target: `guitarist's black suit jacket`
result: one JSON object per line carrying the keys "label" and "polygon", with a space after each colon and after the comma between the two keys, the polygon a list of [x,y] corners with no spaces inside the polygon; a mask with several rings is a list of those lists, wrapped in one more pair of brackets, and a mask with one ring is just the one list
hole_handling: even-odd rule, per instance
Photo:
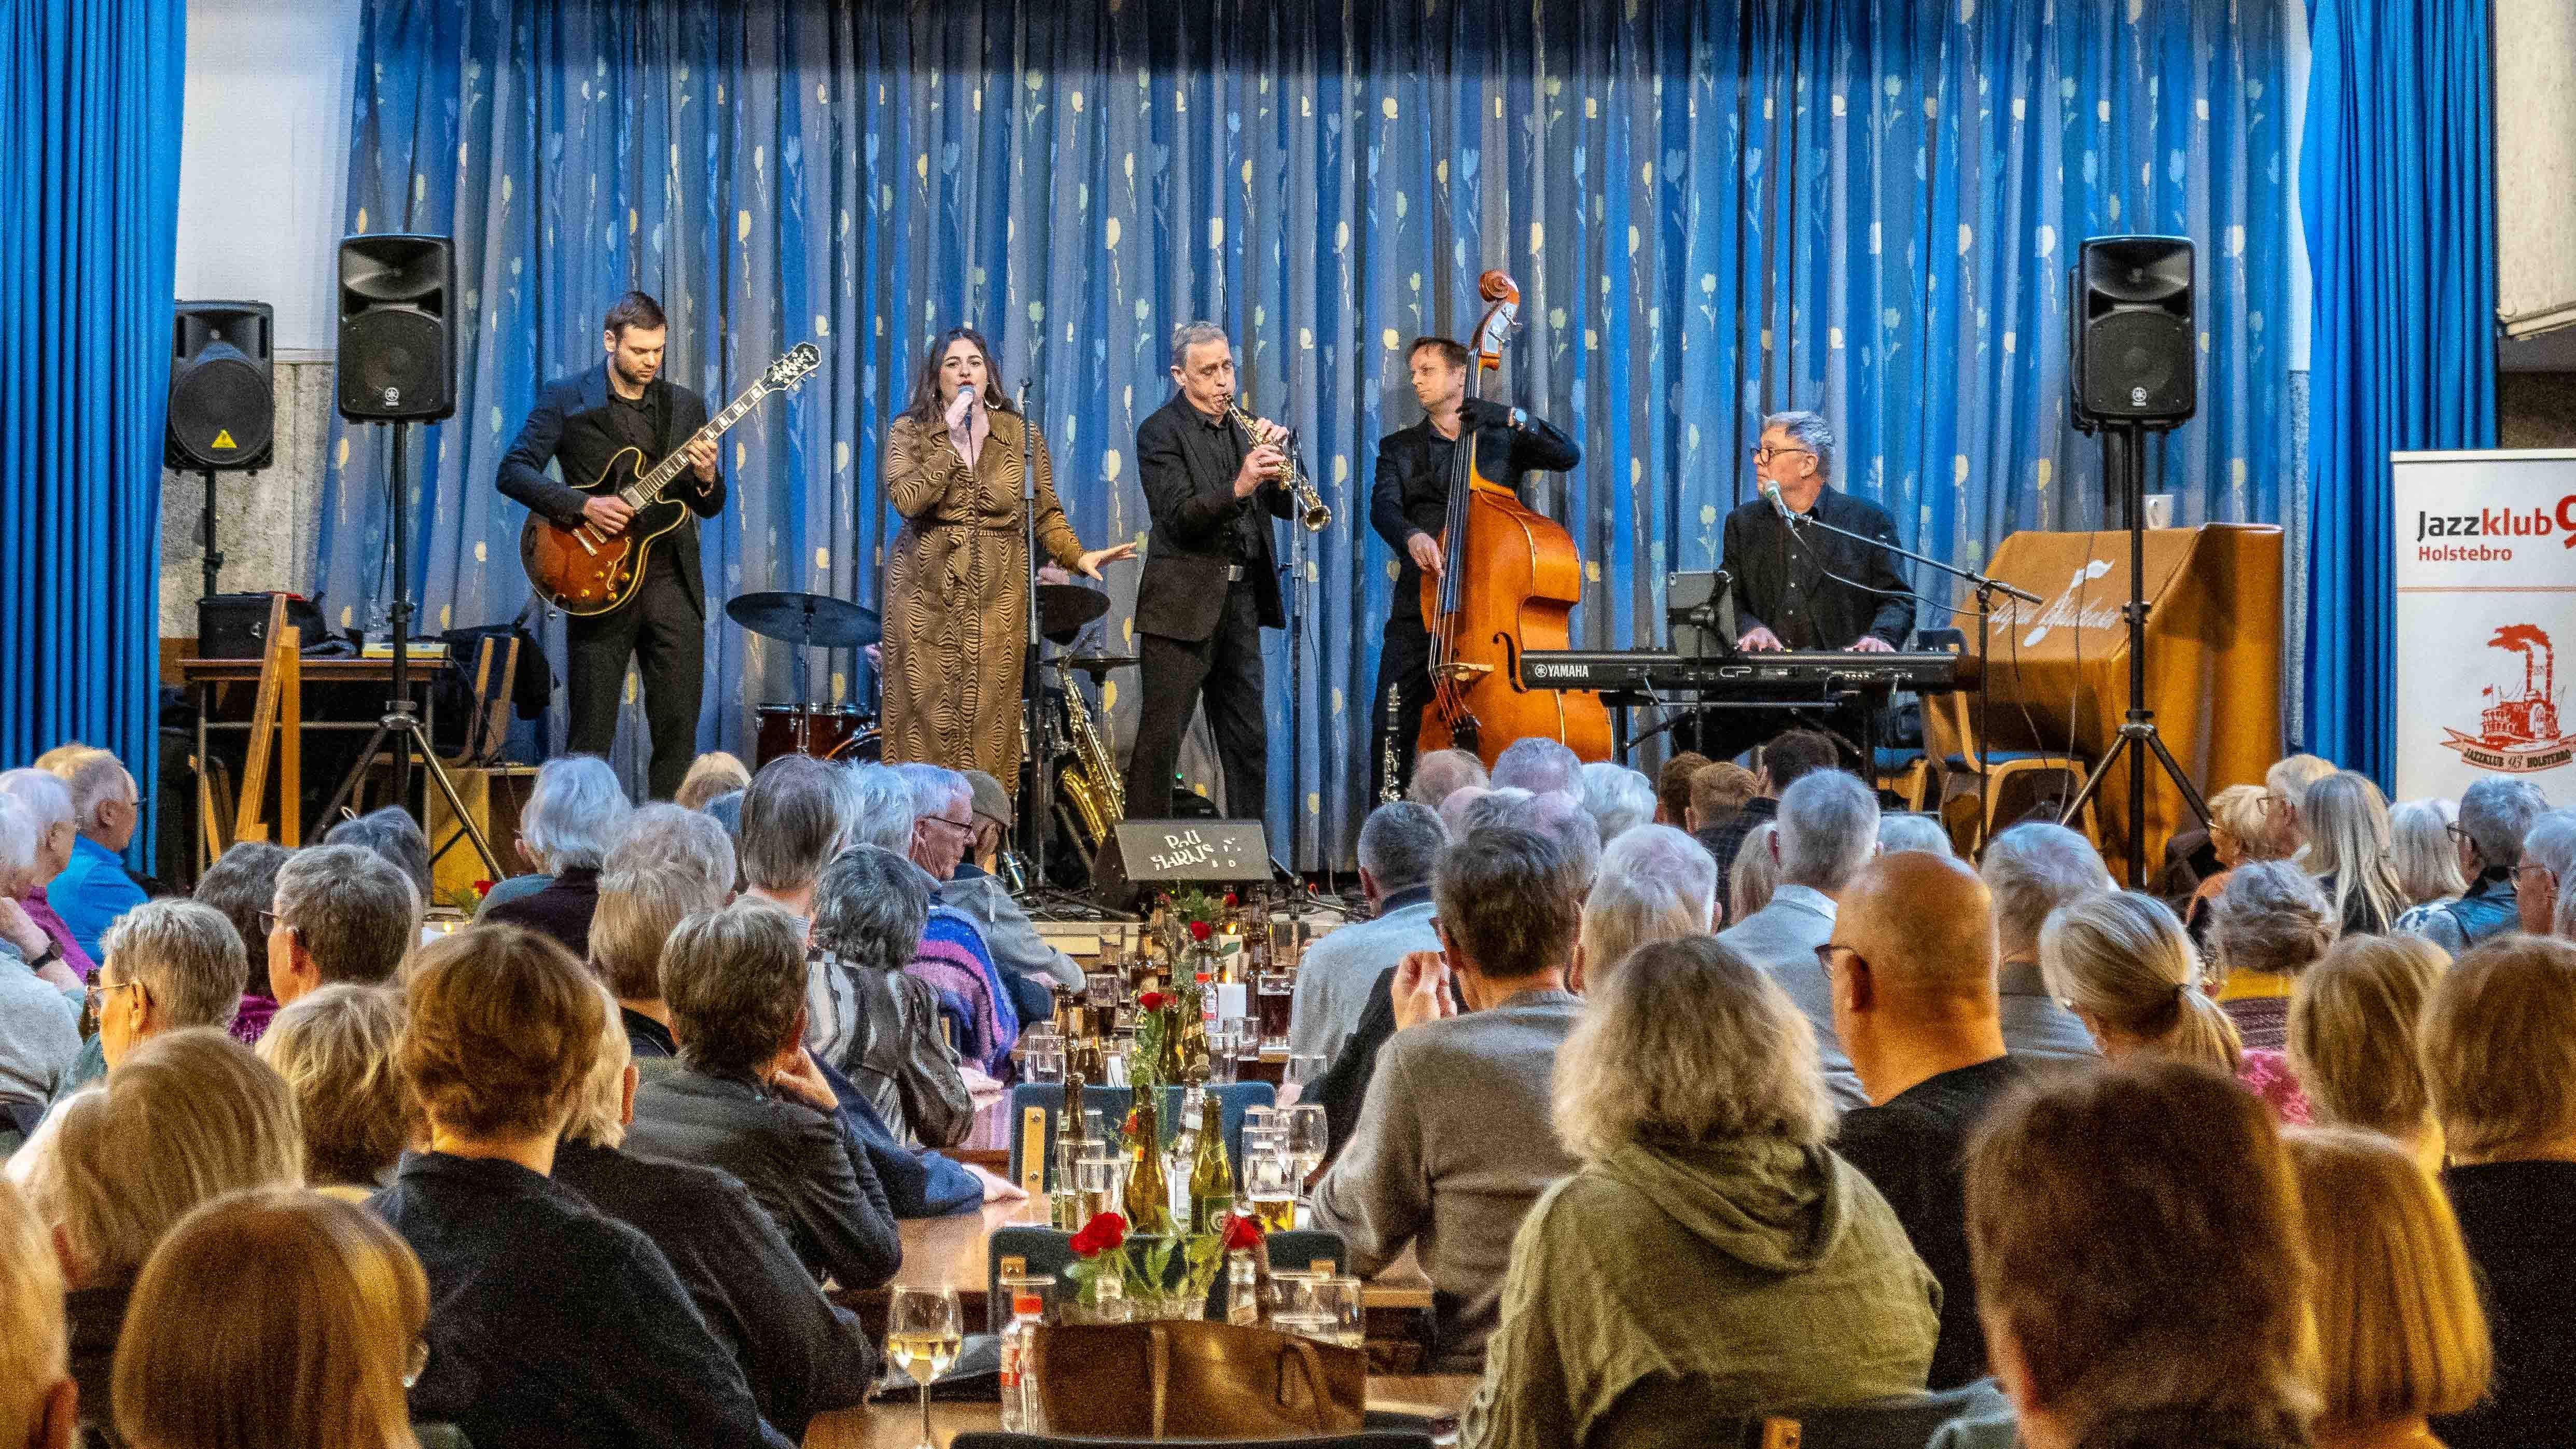
{"label": "guitarist's black suit jacket", "polygon": [[[606,360],[591,369],[546,384],[500,467],[497,487],[505,495],[567,528],[579,525],[588,496],[569,484],[589,485],[625,443],[610,422],[611,394]],[[703,613],[705,597],[696,517],[714,517],[726,503],[727,486],[720,464],[714,481],[701,488],[694,473],[685,470],[666,491],[666,498],[687,505],[681,525],[654,542],[653,553],[668,556],[678,569],[685,591]],[[660,446],[672,449],[705,425],[710,413],[699,395],[658,376],[646,387],[646,401],[653,416],[667,418]],[[544,471],[549,460],[559,462],[565,482],[548,477]],[[662,461],[649,450],[643,468]]]}

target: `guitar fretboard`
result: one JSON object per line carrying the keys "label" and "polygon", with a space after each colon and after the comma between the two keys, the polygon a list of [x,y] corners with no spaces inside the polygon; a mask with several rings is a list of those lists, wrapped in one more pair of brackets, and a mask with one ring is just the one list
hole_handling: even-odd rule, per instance
{"label": "guitar fretboard", "polygon": [[677,450],[618,493],[631,508],[640,509],[658,503],[670,482],[689,466],[687,456],[688,446],[700,439],[712,440],[719,437],[754,408],[771,389],[765,378],[753,383],[726,408],[711,419]]}

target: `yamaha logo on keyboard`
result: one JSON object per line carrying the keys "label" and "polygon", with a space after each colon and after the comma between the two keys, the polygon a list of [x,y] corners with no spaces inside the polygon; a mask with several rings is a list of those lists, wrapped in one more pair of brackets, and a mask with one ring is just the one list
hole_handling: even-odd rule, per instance
{"label": "yamaha logo on keyboard", "polygon": [[1527,671],[1533,677],[1545,679],[1582,679],[1591,672],[1586,666],[1545,663],[1533,660],[1528,662]]}

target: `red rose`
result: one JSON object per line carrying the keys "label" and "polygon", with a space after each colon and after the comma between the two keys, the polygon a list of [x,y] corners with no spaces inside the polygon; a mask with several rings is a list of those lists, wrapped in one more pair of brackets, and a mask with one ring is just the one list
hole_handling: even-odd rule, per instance
{"label": "red rose", "polygon": [[1257,1220],[1247,1216],[1229,1213],[1224,1216],[1223,1247],[1226,1252],[1246,1251],[1256,1248],[1262,1240],[1263,1235]]}
{"label": "red rose", "polygon": [[1165,1009],[1170,1003],[1170,999],[1165,993],[1157,991],[1146,991],[1139,995],[1136,1003],[1139,1009],[1149,1013]]}
{"label": "red rose", "polygon": [[1209,940],[1214,932],[1210,922],[1203,920],[1194,920],[1189,923],[1190,934],[1195,941],[1203,943]]}
{"label": "red rose", "polygon": [[1233,908],[1238,905],[1238,899],[1235,893],[1227,891],[1221,900],[1224,907]]}
{"label": "red rose", "polygon": [[487,879],[478,879],[471,884],[478,897],[488,896],[489,892],[494,888],[495,882]]}
{"label": "red rose", "polygon": [[1092,1218],[1071,1240],[1070,1247],[1077,1256],[1088,1258],[1119,1249],[1123,1244],[1128,1228],[1126,1220],[1116,1212],[1103,1212]]}

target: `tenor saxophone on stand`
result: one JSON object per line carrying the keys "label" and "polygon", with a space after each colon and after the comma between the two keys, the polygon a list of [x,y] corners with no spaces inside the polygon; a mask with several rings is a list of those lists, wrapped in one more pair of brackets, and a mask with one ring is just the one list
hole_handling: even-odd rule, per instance
{"label": "tenor saxophone on stand", "polygon": [[[1302,526],[1309,532],[1320,532],[1331,524],[1331,512],[1311,483],[1293,447],[1285,446],[1283,441],[1284,463],[1276,478],[1290,488],[1294,497]],[[1250,412],[1239,394],[1230,402],[1231,410],[1257,444],[1263,439],[1258,419]]]}

